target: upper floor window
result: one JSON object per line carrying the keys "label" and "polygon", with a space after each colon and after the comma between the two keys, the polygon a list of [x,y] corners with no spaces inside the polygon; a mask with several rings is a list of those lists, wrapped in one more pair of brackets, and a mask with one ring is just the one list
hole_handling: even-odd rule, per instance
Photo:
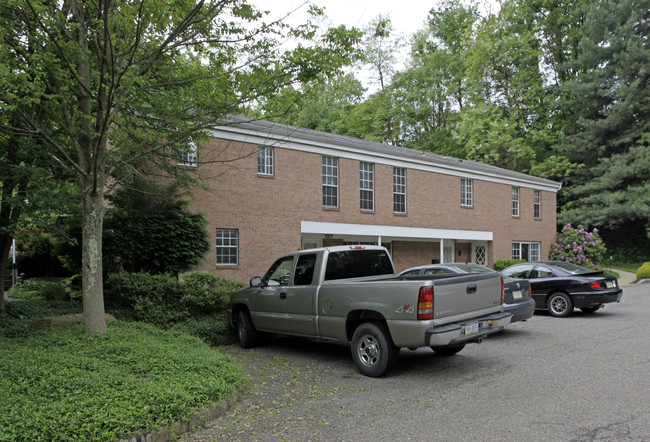
{"label": "upper floor window", "polygon": [[322,186],[323,190],[322,203],[324,207],[338,208],[338,158],[334,157],[322,156]]}
{"label": "upper floor window", "polygon": [[238,265],[238,230],[228,229],[216,229],[216,265]]}
{"label": "upper floor window", "polygon": [[370,211],[374,210],[374,164],[370,163],[360,162],[360,206],[361,210],[366,210]]}
{"label": "upper floor window", "polygon": [[512,216],[515,217],[519,217],[520,213],[519,198],[519,187],[512,186]]}
{"label": "upper floor window", "polygon": [[471,207],[473,204],[473,191],[472,187],[473,187],[472,179],[461,178],[460,184],[461,186],[460,190],[461,192],[461,206],[466,206]]}
{"label": "upper floor window", "polygon": [[406,171],[404,168],[394,167],[393,170],[393,207],[394,213],[406,213]]}
{"label": "upper floor window", "polygon": [[187,147],[181,149],[181,158],[179,162],[179,165],[187,166],[192,167],[198,167],[198,147],[196,143],[190,142]]}
{"label": "upper floor window", "polygon": [[274,152],[272,147],[264,146],[258,146],[258,174],[265,175],[274,175]]}
{"label": "upper floor window", "polygon": [[541,219],[541,191],[539,190],[534,190],[534,218],[537,219]]}

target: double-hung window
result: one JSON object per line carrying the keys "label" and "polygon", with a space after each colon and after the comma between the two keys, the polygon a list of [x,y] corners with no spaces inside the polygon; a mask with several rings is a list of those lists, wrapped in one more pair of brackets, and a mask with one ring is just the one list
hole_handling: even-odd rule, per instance
{"label": "double-hung window", "polygon": [[182,148],[180,152],[181,156],[179,163],[179,165],[191,167],[198,167],[198,147],[196,143],[190,142],[186,148]]}
{"label": "double-hung window", "polygon": [[536,242],[512,242],[512,259],[523,259],[529,262],[540,261],[540,243]]}
{"label": "double-hung window", "polygon": [[238,230],[230,229],[216,229],[216,265],[238,265]]}
{"label": "double-hung window", "polygon": [[394,213],[399,213],[401,214],[406,213],[406,171],[404,168],[394,167],[393,170],[393,209]]}
{"label": "double-hung window", "polygon": [[274,152],[272,147],[264,146],[258,146],[258,175],[267,175],[272,176],[274,173]]}
{"label": "double-hung window", "polygon": [[338,158],[334,157],[322,156],[322,187],[323,191],[322,198],[322,206],[329,208],[338,208]]}
{"label": "double-hung window", "polygon": [[472,187],[473,187],[472,179],[461,178],[460,183],[461,202],[461,206],[470,207],[473,205],[473,191]]}
{"label": "double-hung window", "polygon": [[519,202],[520,191],[519,187],[513,186],[512,189],[512,216],[515,217],[519,217],[520,213],[520,209]]}
{"label": "double-hung window", "polygon": [[360,162],[360,209],[366,211],[374,211],[374,164],[370,163]]}
{"label": "double-hung window", "polygon": [[541,219],[541,191],[539,190],[534,190],[534,219]]}

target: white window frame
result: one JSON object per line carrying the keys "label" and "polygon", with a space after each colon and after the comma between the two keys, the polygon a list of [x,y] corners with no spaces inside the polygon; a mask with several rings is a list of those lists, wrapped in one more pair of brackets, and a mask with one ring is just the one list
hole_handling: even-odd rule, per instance
{"label": "white window frame", "polygon": [[[216,266],[227,266],[238,265],[239,237],[238,238],[239,231],[236,229],[226,229],[216,228]],[[228,253],[223,253],[227,251]]]}
{"label": "white window frame", "polygon": [[374,163],[360,162],[360,209],[363,211],[374,211]]}
{"label": "white window frame", "polygon": [[258,146],[258,175],[273,176],[274,174],[274,152],[273,147],[267,146]]}
{"label": "white window frame", "polygon": [[182,148],[180,154],[181,152],[181,158],[178,164],[182,166],[193,167],[198,167],[198,145],[194,142],[190,142],[186,148]]}
{"label": "white window frame", "polygon": [[541,191],[536,189],[535,188],[533,197],[534,201],[533,207],[534,215],[534,219],[541,219],[542,215],[542,208]]}
{"label": "white window frame", "polygon": [[[538,242],[512,241],[512,259],[524,259],[529,262],[540,261],[541,257],[540,252],[541,248],[541,244]],[[523,256],[527,254],[526,251],[528,256]]]}
{"label": "white window frame", "polygon": [[516,186],[512,186],[512,217],[519,217],[520,215],[520,188]]}
{"label": "white window frame", "polygon": [[488,250],[487,243],[484,242],[472,243],[472,263],[483,266],[487,266],[488,262]]}
{"label": "white window frame", "polygon": [[406,169],[398,167],[393,167],[393,213],[406,214]]}
{"label": "white window frame", "polygon": [[461,202],[461,207],[473,207],[473,184],[472,179],[465,178],[461,178],[460,182]]}
{"label": "white window frame", "polygon": [[339,186],[338,163],[338,157],[322,156],[322,206],[328,208],[339,208]]}

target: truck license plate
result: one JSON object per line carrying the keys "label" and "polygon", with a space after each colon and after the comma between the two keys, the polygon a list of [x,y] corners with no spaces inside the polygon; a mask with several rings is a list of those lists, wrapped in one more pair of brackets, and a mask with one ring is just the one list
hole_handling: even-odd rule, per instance
{"label": "truck license plate", "polygon": [[479,323],[477,322],[474,322],[466,324],[465,329],[465,335],[470,335],[476,333],[478,333],[479,329]]}
{"label": "truck license plate", "polygon": [[513,291],[513,298],[516,299],[520,299],[522,298],[522,294],[521,290],[515,290],[517,291]]}

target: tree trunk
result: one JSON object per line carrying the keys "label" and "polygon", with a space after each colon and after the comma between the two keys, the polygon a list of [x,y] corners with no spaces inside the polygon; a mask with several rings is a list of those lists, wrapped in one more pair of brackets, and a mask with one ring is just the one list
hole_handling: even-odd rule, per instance
{"label": "tree trunk", "polygon": [[103,179],[98,183],[92,180],[89,181],[81,178],[83,204],[82,202],[82,233],[82,280],[84,325],[86,332],[105,333],[106,325],[103,292],[102,242],[104,210],[103,191]]}

